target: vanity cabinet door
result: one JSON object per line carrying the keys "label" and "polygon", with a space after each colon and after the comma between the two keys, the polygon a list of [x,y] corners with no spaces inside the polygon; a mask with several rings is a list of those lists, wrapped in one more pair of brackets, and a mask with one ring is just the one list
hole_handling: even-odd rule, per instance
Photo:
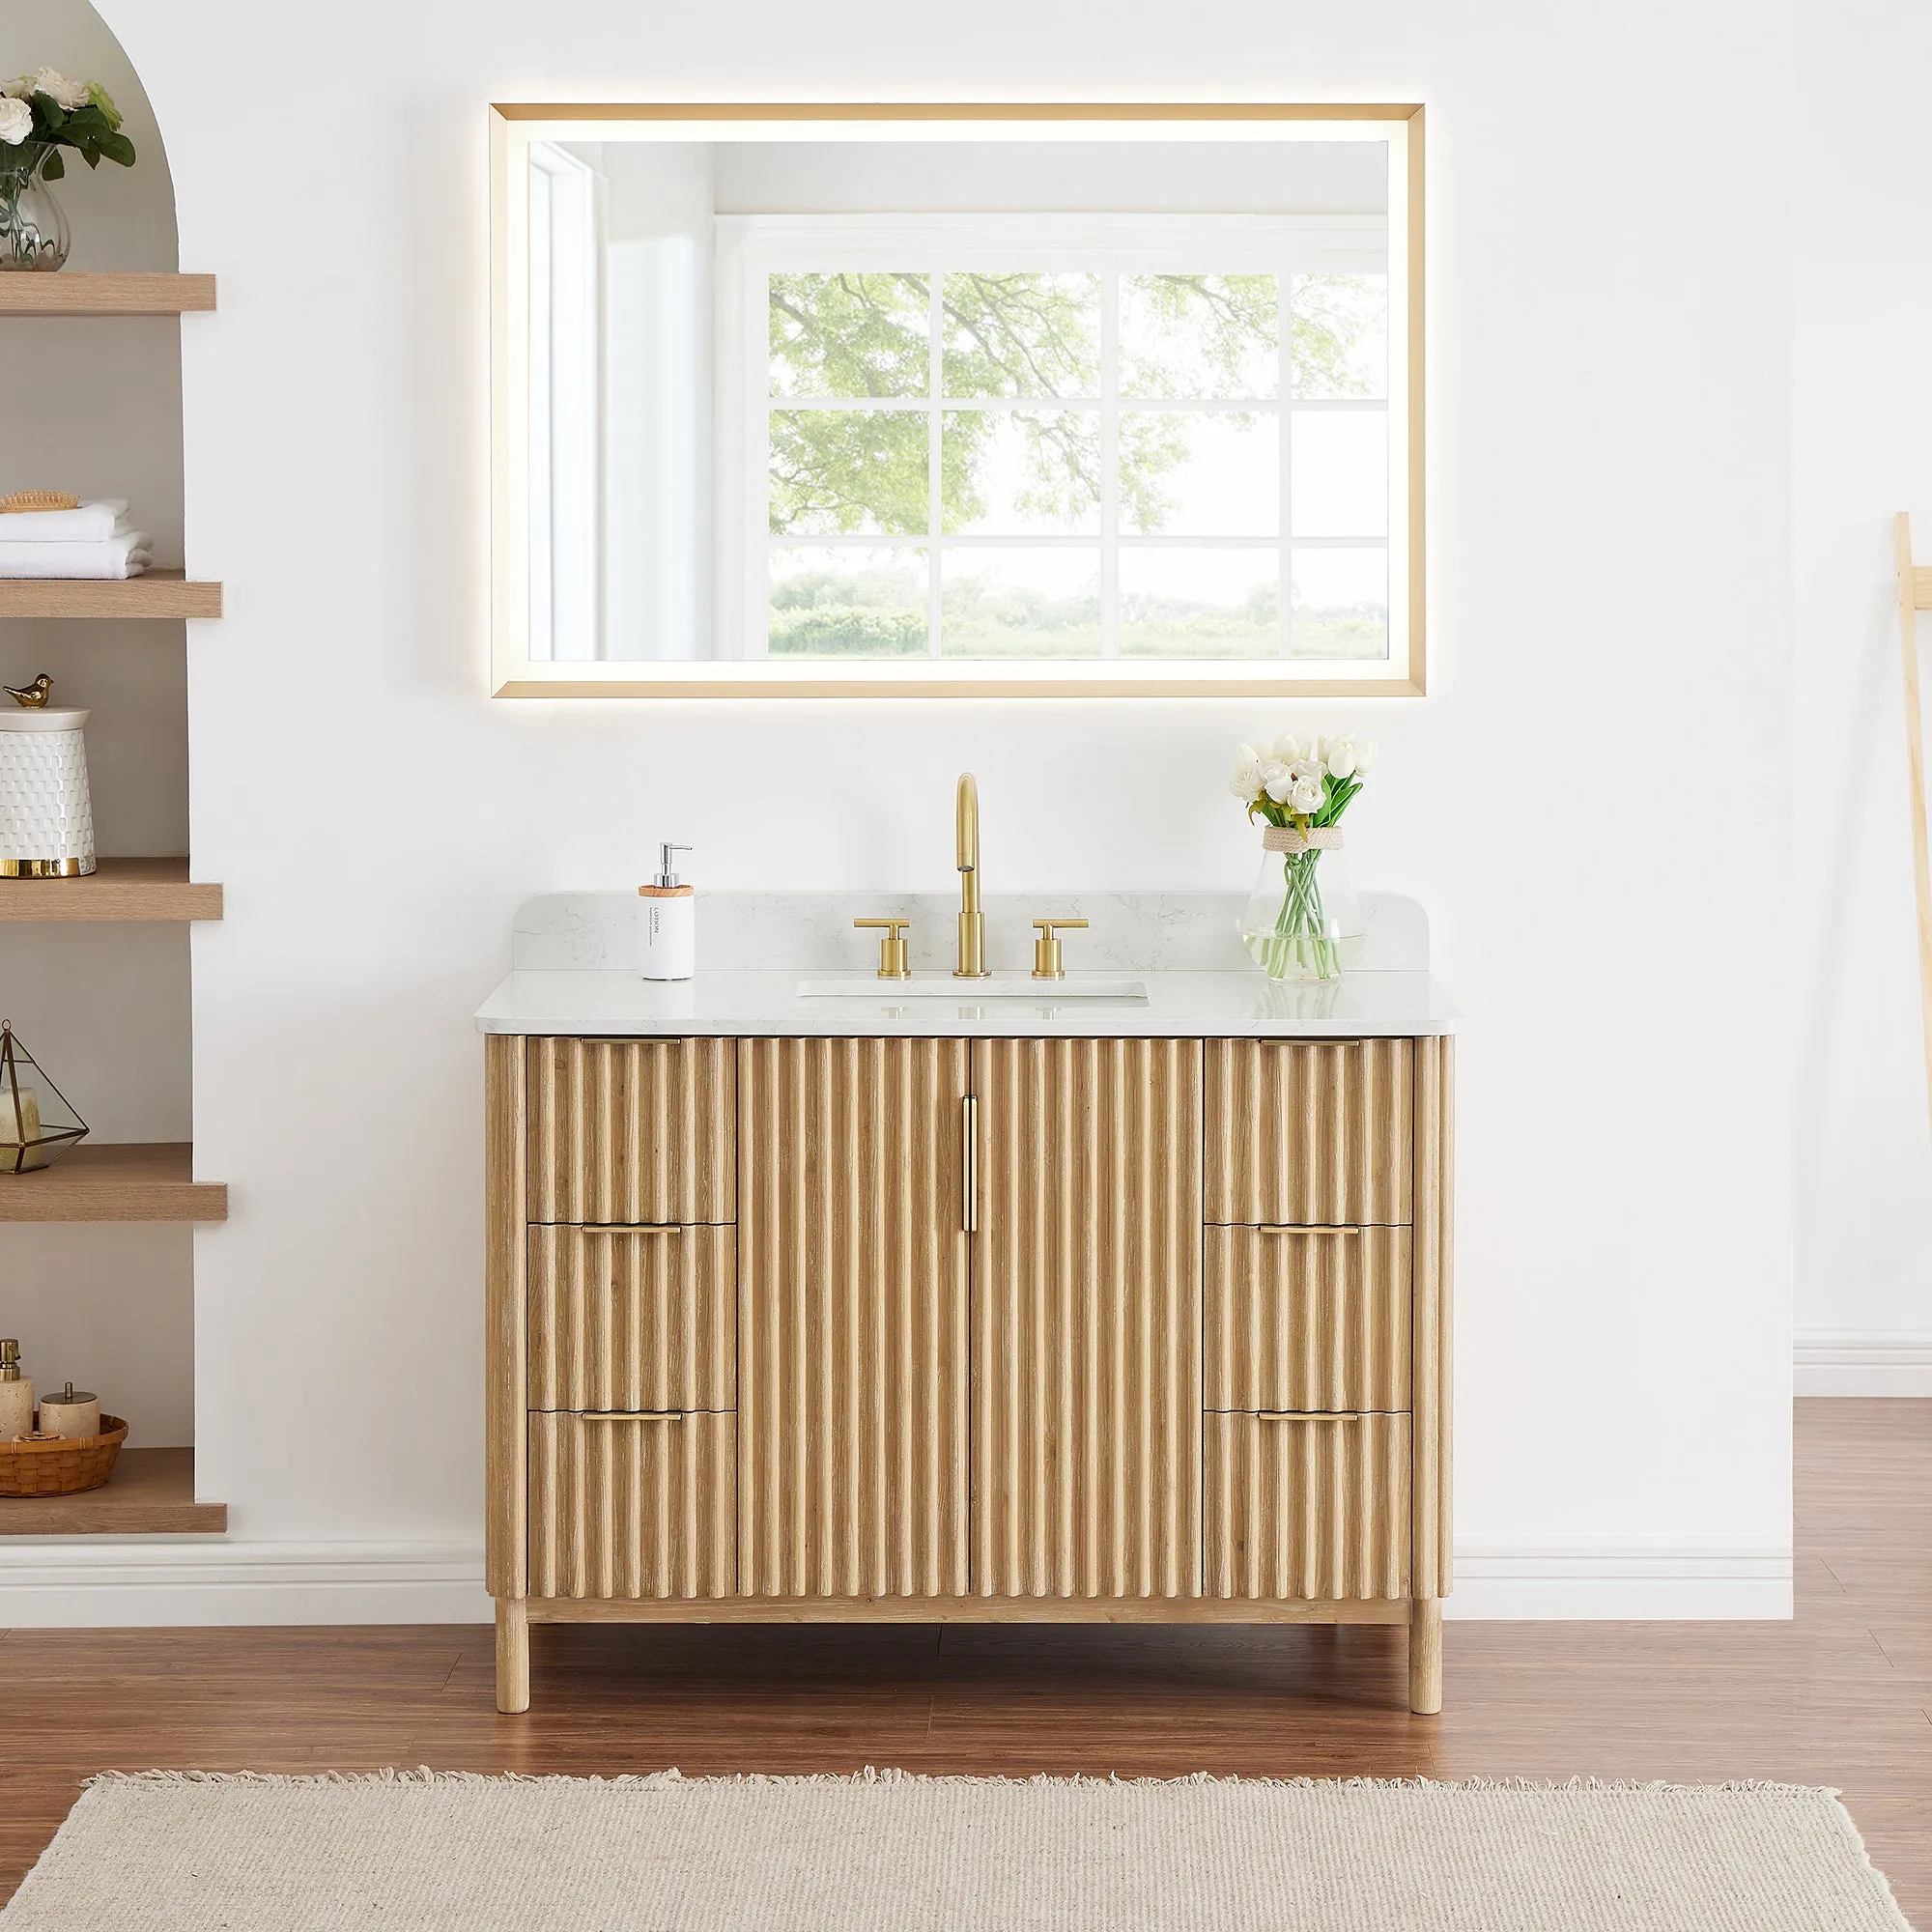
{"label": "vanity cabinet door", "polygon": [[1206,1445],[1207,1594],[1223,1599],[1396,1599],[1410,1593],[1410,1417],[1406,1414],[1208,1414]]}
{"label": "vanity cabinet door", "polygon": [[1274,1041],[1212,1039],[1206,1042],[1205,1218],[1212,1224],[1407,1225],[1413,1214],[1413,1041],[1379,1039]]}
{"label": "vanity cabinet door", "polygon": [[979,1121],[978,1233],[975,1236],[973,1586],[978,1594],[1007,1597],[1177,1597],[1201,1593],[1201,1043],[1197,1040],[978,1040],[973,1074]]}
{"label": "vanity cabinet door", "polygon": [[533,1223],[644,1224],[730,1223],[735,1217],[734,1099],[736,1041],[711,1038],[532,1038],[526,1042],[526,1082],[527,1219]]}
{"label": "vanity cabinet door", "polygon": [[1213,1410],[1408,1410],[1411,1397],[1411,1235],[1406,1227],[1321,1228],[1208,1226],[1204,1232],[1205,1405]]}
{"label": "vanity cabinet door", "polygon": [[969,1048],[964,1041],[884,1038],[747,1038],[740,1042],[739,1403],[741,1593],[752,1596],[872,1598],[966,1595],[969,1245],[962,1190]]}
{"label": "vanity cabinet door", "polygon": [[539,1598],[704,1599],[726,1597],[735,1589],[735,1418],[727,1413],[536,1413],[528,1417],[528,1595]]}

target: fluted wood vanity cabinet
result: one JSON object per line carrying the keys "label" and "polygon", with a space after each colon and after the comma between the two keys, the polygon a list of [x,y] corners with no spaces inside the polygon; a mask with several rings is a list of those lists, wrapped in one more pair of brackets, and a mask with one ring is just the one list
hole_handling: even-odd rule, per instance
{"label": "fluted wood vanity cabinet", "polygon": [[1436,1037],[1352,1039],[814,1037],[595,1039],[492,1035],[489,1052],[489,1586],[497,1603],[499,1708],[527,1708],[530,1621],[1407,1621],[1412,1708],[1439,1709],[1439,1606],[1448,1589],[1448,1328],[1452,1041]]}

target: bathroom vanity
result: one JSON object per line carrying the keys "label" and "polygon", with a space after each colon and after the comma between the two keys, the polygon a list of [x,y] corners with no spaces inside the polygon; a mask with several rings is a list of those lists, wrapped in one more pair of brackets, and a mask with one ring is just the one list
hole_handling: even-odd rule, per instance
{"label": "bathroom vanity", "polygon": [[[635,973],[635,899],[593,894],[535,900],[519,917],[512,974],[478,1014],[488,1064],[488,1585],[497,1602],[498,1708],[527,1709],[529,1624],[593,1621],[1404,1622],[1413,1710],[1440,1709],[1440,1600],[1448,1592],[1453,1011],[1426,971],[1426,927],[1408,901],[1373,900],[1364,969],[1329,985],[1272,985],[1246,962],[1222,895],[1058,895],[1050,905],[987,900],[987,955],[1021,967],[1039,914],[1093,921],[1066,940],[1067,980],[950,984],[952,906],[919,897],[712,895],[699,898],[697,977],[653,986]],[[877,980],[865,915],[909,919],[911,982]]]}

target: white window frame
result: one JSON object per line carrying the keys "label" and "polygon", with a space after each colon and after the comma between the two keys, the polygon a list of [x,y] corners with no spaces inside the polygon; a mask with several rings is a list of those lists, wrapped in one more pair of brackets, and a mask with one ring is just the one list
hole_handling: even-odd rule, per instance
{"label": "white window frame", "polygon": [[589,165],[555,143],[543,143],[530,150],[528,460],[529,464],[529,645],[532,656],[562,664],[590,662],[602,656],[603,223],[597,175]]}
{"label": "white window frame", "polygon": [[[715,595],[739,656],[769,659],[769,555],[780,548],[924,551],[928,569],[928,661],[941,663],[939,644],[942,556],[970,549],[1097,551],[1101,578],[1100,663],[1117,664],[1118,559],[1123,549],[1275,549],[1280,583],[1280,640],[1275,657],[1243,662],[1375,669],[1407,661],[1406,596],[1397,558],[1406,556],[1405,452],[1390,438],[1387,533],[1296,539],[1293,533],[1292,455],[1295,415],[1348,411],[1394,418],[1394,368],[1382,395],[1372,399],[1297,396],[1292,389],[1288,308],[1293,276],[1327,273],[1387,274],[1387,221],[1376,215],[982,214],[895,213],[884,214],[720,216],[717,222],[718,367],[722,390],[736,397],[730,431],[721,437],[717,525],[721,532]],[[945,395],[939,357],[932,356],[927,393],[918,398],[774,397],[769,390],[769,278],[778,273],[923,272],[929,279],[935,339],[942,275],[972,270],[1094,274],[1101,278],[1100,384],[1095,395],[964,399]],[[1071,407],[1095,415],[1100,426],[1102,496],[1099,536],[939,536],[940,416],[960,406],[1019,411]],[[1281,308],[1276,395],[1143,403],[1118,395],[1117,277],[1151,272],[1268,273],[1279,277]],[[1145,536],[1119,530],[1116,426],[1123,408],[1208,414],[1245,407],[1279,415],[1279,519],[1273,538]],[[817,409],[924,413],[930,424],[928,530],[922,536],[774,537],[769,534],[768,423],[773,411]],[[1295,550],[1382,550],[1388,555],[1389,649],[1383,660],[1293,657],[1292,574]],[[1203,661],[1176,657],[1149,662],[1187,667]]]}
{"label": "white window frame", "polygon": [[[1419,104],[1338,105],[1264,102],[1027,106],[1006,103],[634,103],[615,105],[499,104],[490,107],[490,323],[491,547],[489,688],[499,696],[781,697],[1328,697],[1420,696],[1427,691],[1424,583],[1423,109]],[[1324,661],[796,661],[759,657],[580,662],[536,659],[530,651],[529,247],[530,149],[538,142],[707,143],[1131,143],[1154,150],[1166,144],[1378,143],[1386,153],[1391,440],[1390,658],[1376,663]],[[718,448],[728,451],[742,442],[741,390],[725,387],[716,397]],[[729,611],[714,607],[714,639],[739,637]]]}

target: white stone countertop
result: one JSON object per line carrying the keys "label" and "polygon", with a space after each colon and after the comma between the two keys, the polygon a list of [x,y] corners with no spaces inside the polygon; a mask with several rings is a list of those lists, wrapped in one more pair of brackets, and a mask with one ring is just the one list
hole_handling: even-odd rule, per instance
{"label": "white stone countertop", "polygon": [[[882,981],[875,997],[799,997],[797,972],[702,972],[687,982],[651,982],[632,972],[542,970],[512,972],[475,1014],[483,1034],[617,1037],[681,1035],[704,1036],[1107,1037],[1337,1037],[1430,1036],[1455,1033],[1460,1015],[1428,972],[1360,971],[1328,982],[1271,982],[1260,971],[1139,974],[1148,990],[1147,1000],[1054,998],[1055,986],[1042,984],[1037,997],[974,999],[969,988],[952,997],[898,997]],[[1068,987],[1089,976],[1068,975]]]}
{"label": "white stone countertop", "polygon": [[[1249,961],[1237,936],[1238,896],[1208,894],[988,895],[986,939],[998,980],[1020,996],[992,997],[948,973],[956,900],[941,895],[698,894],[696,975],[686,982],[646,982],[637,970],[636,893],[549,895],[526,903],[514,923],[510,973],[474,1016],[483,1034],[615,1037],[692,1036],[1120,1037],[1418,1037],[1455,1033],[1460,1015],[1428,970],[1428,921],[1413,900],[1364,894],[1365,932],[1353,970],[1330,982],[1271,982]],[[877,935],[851,929],[852,917],[883,913],[909,918],[914,984],[934,989],[917,996],[871,974]],[[1028,982],[1032,917],[1088,916],[1091,926],[1064,934],[1069,970],[1065,982]],[[1080,986],[1127,980],[1145,986],[1146,999],[1075,997]],[[850,984],[854,993],[802,998],[800,982]]]}

